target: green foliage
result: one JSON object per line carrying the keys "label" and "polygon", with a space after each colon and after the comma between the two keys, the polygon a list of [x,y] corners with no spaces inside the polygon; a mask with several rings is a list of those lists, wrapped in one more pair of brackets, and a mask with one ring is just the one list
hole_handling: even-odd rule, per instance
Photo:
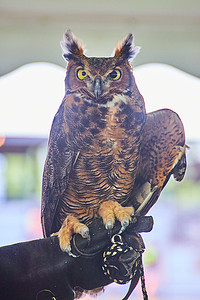
{"label": "green foliage", "polygon": [[6,179],[7,195],[8,199],[21,199],[33,197],[38,191],[39,179],[39,173],[37,165],[37,160],[36,156],[30,153],[22,154],[12,154],[10,153],[6,155],[7,161],[6,175]]}

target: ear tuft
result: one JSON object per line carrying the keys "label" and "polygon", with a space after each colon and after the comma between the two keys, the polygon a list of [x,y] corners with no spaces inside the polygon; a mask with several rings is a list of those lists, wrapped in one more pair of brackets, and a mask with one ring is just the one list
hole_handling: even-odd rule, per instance
{"label": "ear tuft", "polygon": [[119,59],[127,60],[131,61],[132,60],[136,57],[139,52],[141,48],[139,47],[135,47],[134,44],[134,38],[132,33],[129,33],[123,40],[118,43],[115,49],[115,57],[117,57]]}
{"label": "ear tuft", "polygon": [[63,36],[63,40],[60,43],[61,47],[63,51],[63,57],[68,61],[71,59],[80,58],[80,56],[82,56],[84,52],[84,48],[83,46],[76,36],[68,29]]}

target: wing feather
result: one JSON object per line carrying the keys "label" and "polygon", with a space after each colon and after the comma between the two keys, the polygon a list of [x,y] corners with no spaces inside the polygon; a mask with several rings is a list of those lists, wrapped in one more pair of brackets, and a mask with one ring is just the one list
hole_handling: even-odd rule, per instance
{"label": "wing feather", "polygon": [[186,158],[185,151],[187,147],[185,144],[185,135],[183,125],[178,115],[174,111],[167,109],[162,109],[147,114],[147,119],[144,128],[141,145],[140,154],[140,162],[138,171],[135,182],[133,196],[136,202],[134,206],[138,209],[141,204],[150,193],[154,191],[146,204],[139,213],[144,216],[155,203],[159,197],[161,192],[169,180],[172,174],[177,181],[181,181],[183,179],[186,169]]}
{"label": "wing feather", "polygon": [[73,167],[74,162],[77,158],[78,152],[73,149],[67,142],[67,136],[65,132],[63,124],[63,120],[64,108],[62,104],[54,118],[51,129],[48,146],[48,150],[47,157],[45,163],[43,175],[42,190],[42,198],[41,213],[43,233],[45,237],[50,235],[52,232],[52,227],[54,220],[58,203],[60,198],[67,188],[68,181],[70,173]]}

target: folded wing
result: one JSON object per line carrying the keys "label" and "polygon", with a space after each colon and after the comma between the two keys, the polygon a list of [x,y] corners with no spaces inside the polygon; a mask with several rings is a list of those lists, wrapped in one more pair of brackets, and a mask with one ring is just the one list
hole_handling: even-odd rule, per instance
{"label": "folded wing", "polygon": [[157,200],[162,190],[168,181],[171,175],[173,175],[174,179],[178,181],[182,180],[185,174],[186,168],[186,154],[185,156],[186,149],[184,127],[178,115],[174,111],[167,109],[161,109],[147,114],[147,119],[144,128],[141,145],[140,154],[140,162],[132,197],[134,204],[133,204],[136,209],[136,214],[141,215],[145,215]]}

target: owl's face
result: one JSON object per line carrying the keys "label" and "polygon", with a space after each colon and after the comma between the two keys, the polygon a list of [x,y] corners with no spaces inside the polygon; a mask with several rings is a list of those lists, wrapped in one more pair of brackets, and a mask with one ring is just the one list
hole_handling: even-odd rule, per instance
{"label": "owl's face", "polygon": [[133,85],[134,79],[129,61],[131,58],[135,57],[139,50],[139,48],[133,46],[133,37],[130,33],[116,48],[114,57],[103,58],[87,57],[83,54],[83,48],[80,43],[69,30],[64,34],[64,39],[61,43],[63,50],[63,56],[68,62],[66,77],[65,79],[66,91],[74,92],[83,94],[88,99],[98,103],[104,103],[109,101],[109,95],[112,93],[120,93],[130,91]]}

